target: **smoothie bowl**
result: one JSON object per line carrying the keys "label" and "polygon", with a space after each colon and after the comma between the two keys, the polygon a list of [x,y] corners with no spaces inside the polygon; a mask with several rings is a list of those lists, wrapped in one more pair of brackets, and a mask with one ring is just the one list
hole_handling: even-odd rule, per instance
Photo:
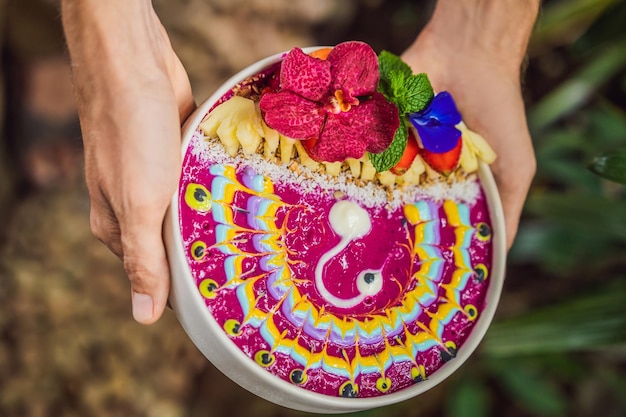
{"label": "smoothie bowl", "polygon": [[182,176],[163,228],[172,272],[171,304],[191,339],[212,363],[231,379],[261,397],[290,408],[321,413],[351,412],[385,405],[411,398],[435,386],[458,368],[477,347],[493,317],[502,287],[505,258],[503,215],[497,190],[487,164],[496,157],[484,140],[465,126],[449,93],[434,94],[425,74],[414,75],[397,56],[384,52],[377,56],[366,43],[347,41],[332,48],[297,49],[262,60],[234,76],[200,106],[184,127]]}

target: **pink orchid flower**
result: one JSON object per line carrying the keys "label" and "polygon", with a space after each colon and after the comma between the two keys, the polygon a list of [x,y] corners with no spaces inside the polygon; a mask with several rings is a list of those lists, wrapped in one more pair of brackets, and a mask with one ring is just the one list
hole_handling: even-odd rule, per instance
{"label": "pink orchid flower", "polygon": [[303,140],[311,140],[307,147],[311,156],[316,160],[330,162],[343,161],[347,158],[361,158],[366,152],[379,153],[389,147],[399,126],[399,116],[397,107],[388,101],[377,90],[379,75],[377,56],[370,46],[362,42],[351,41],[336,45],[325,60],[311,57],[298,48],[291,50],[282,62],[280,77],[280,91],[265,93],[260,100],[260,107],[267,125],[287,137]]}

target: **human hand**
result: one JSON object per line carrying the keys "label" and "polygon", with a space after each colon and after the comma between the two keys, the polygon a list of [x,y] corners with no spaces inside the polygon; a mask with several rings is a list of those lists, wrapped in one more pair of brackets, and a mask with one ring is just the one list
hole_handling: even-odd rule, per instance
{"label": "human hand", "polygon": [[85,153],[86,180],[91,200],[90,222],[93,233],[122,260],[131,283],[133,315],[138,322],[149,324],[159,319],[165,307],[169,290],[169,268],[162,238],[162,223],[169,203],[178,183],[180,172],[181,124],[195,107],[187,74],[171,47],[166,33],[148,1],[106,0],[67,0],[62,3],[63,21],[72,61]]}
{"label": "human hand", "polygon": [[415,72],[427,72],[435,91],[447,91],[452,94],[467,126],[483,136],[497,153],[497,159],[491,166],[501,197],[505,216],[507,249],[511,247],[517,231],[523,205],[536,169],[536,164],[531,138],[528,130],[520,82],[520,69],[525,53],[529,36],[538,10],[538,1],[500,0],[485,1],[477,0],[439,0],[431,21],[402,56]]}

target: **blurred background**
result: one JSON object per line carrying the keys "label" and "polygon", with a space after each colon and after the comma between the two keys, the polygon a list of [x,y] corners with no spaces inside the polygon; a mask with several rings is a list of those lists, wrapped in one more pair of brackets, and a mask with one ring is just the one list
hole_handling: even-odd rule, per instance
{"label": "blurred background", "polygon": [[[91,236],[88,219],[89,203],[83,182],[81,141],[58,11],[53,0],[0,0],[3,91],[4,130],[0,144],[0,417],[111,416],[181,417],[238,415],[282,417],[308,415],[275,406],[244,391],[218,372],[193,346],[169,310],[158,324],[146,328],[133,322],[130,312],[129,287],[119,261]],[[506,284],[496,320],[476,354],[453,377],[426,394],[394,406],[355,414],[363,417],[388,416],[479,417],[486,416],[626,416],[626,187],[603,179],[587,170],[590,161],[602,152],[626,149],[626,4],[624,0],[545,0],[531,43],[524,91],[538,162],[538,172],[528,200],[518,238],[510,255]],[[332,44],[351,39],[365,40],[378,51],[386,49],[399,54],[410,44],[431,13],[434,2],[402,0],[185,0],[153,1],[190,76],[198,102],[229,76],[260,58],[299,45]]]}

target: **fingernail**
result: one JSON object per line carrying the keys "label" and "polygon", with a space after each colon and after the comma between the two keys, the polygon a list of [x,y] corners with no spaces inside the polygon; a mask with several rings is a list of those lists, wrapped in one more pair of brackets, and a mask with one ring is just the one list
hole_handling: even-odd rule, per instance
{"label": "fingernail", "polygon": [[151,321],[153,314],[153,301],[151,295],[133,292],[132,297],[132,311],[134,319],[138,322],[143,323]]}

